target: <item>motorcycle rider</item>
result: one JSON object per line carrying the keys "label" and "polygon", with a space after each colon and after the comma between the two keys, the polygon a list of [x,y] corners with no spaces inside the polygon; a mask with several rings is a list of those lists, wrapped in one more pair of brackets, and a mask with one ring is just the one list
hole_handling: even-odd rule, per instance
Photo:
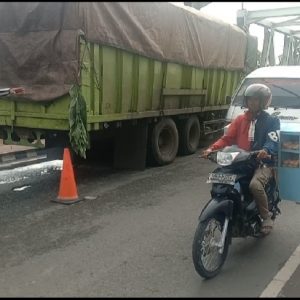
{"label": "motorcycle rider", "polygon": [[[272,116],[263,110],[270,105],[272,98],[270,88],[263,84],[251,84],[246,89],[244,95],[244,107],[249,108],[244,114],[237,116],[230,125],[227,132],[218,140],[202,153],[202,156],[206,158],[210,152],[224,148],[226,146],[236,145],[240,148],[246,151],[252,151],[259,150],[257,157],[262,163],[257,166],[249,186],[251,192],[256,202],[260,215],[263,220],[262,224],[261,231],[265,235],[269,234],[273,227],[273,223],[268,208],[268,199],[265,190],[265,186],[269,180],[273,175],[274,157],[278,152],[279,133],[280,127],[280,121],[277,116]],[[272,158],[270,160],[270,154]]]}

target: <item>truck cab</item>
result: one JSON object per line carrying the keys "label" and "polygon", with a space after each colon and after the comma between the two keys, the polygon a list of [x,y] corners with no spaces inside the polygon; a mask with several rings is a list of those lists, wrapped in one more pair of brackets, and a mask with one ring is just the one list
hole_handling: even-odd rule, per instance
{"label": "truck cab", "polygon": [[269,67],[265,67],[257,69],[246,76],[236,90],[232,98],[231,103],[226,116],[226,120],[229,124],[225,128],[225,132],[232,120],[236,118],[239,115],[246,111],[246,109],[243,105],[243,96],[246,89],[250,84],[257,83],[261,83],[266,85],[271,89],[272,95],[272,101],[269,107],[266,111],[271,115],[277,115],[280,120],[281,126],[281,130],[288,130],[292,128],[296,131],[296,130],[300,129],[300,66],[273,66]]}

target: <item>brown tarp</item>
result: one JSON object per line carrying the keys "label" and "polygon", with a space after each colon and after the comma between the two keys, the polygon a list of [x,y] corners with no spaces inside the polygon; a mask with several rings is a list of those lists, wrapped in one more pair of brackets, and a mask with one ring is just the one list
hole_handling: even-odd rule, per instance
{"label": "brown tarp", "polygon": [[0,87],[23,86],[26,90],[25,99],[40,101],[52,100],[68,93],[70,86],[77,81],[79,65],[79,55],[78,42],[79,32],[83,32],[88,41],[111,46],[159,60],[197,66],[203,68],[219,68],[229,70],[244,70],[247,41],[247,36],[243,31],[234,26],[211,18],[200,12],[194,13],[165,2],[18,2],[0,2]]}

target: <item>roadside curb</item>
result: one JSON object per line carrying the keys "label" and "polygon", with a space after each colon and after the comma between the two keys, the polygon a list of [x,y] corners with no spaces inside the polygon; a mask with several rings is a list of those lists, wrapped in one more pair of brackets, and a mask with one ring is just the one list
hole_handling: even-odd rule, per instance
{"label": "roadside curb", "polygon": [[287,282],[289,280],[300,264],[300,245],[298,245],[298,246],[290,257],[285,264],[268,285],[259,297],[261,298],[264,297],[277,297]]}
{"label": "roadside curb", "polygon": [[0,163],[5,163],[20,159],[33,158],[38,156],[38,154],[36,150],[29,150],[25,151],[16,152],[1,154],[0,157]]}

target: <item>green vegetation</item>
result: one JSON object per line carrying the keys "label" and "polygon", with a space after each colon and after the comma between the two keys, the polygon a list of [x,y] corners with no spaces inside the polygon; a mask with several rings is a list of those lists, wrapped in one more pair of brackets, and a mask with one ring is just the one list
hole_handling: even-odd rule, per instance
{"label": "green vegetation", "polygon": [[80,86],[76,84],[72,86],[69,92],[71,97],[70,107],[69,112],[69,123],[70,127],[69,136],[71,145],[76,154],[79,154],[81,157],[86,158],[86,150],[88,146],[87,120],[86,103],[83,96],[81,92]]}

